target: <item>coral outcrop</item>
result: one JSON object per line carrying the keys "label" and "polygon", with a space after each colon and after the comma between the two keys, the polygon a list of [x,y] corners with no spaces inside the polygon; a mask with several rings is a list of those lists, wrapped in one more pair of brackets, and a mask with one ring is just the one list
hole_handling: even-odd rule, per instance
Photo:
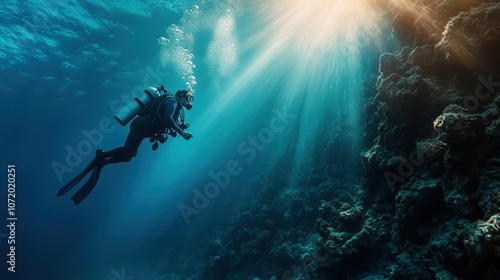
{"label": "coral outcrop", "polygon": [[[308,180],[302,180],[303,187],[286,194],[285,185],[269,183],[253,201],[243,207],[246,211],[237,211],[225,232],[219,232],[215,243],[210,244],[204,279],[219,279],[221,275],[229,279],[358,279],[494,279],[500,275],[500,242],[499,238],[500,202],[500,95],[500,51],[500,4],[496,1],[464,0],[426,0],[404,1],[377,1],[390,18],[395,38],[402,45],[396,50],[380,55],[378,77],[368,76],[365,85],[367,95],[365,137],[366,150],[361,154],[365,172],[359,185],[352,180],[336,181],[331,178],[341,178],[342,172],[332,174],[324,170],[335,170],[335,164],[312,163]],[[255,275],[255,271],[270,266],[276,269]],[[254,262],[251,270],[242,265],[243,260]],[[322,153],[334,152],[327,147]],[[311,234],[310,228],[316,229],[317,234]],[[295,176],[289,172],[280,176]]]}
{"label": "coral outcrop", "polygon": [[[319,279],[340,279],[334,271],[345,271],[346,263],[356,257],[359,269],[346,274],[355,279],[359,277],[359,270],[365,271],[365,275],[387,279],[468,279],[479,278],[490,279],[493,275],[500,276],[498,249],[498,219],[500,183],[500,133],[499,128],[500,57],[494,49],[500,47],[500,17],[498,13],[500,6],[496,1],[472,1],[412,1],[412,5],[402,5],[400,1],[383,2],[382,6],[391,14],[394,32],[404,44],[398,51],[381,54],[376,97],[367,107],[372,113],[367,124],[367,150],[362,154],[366,172],[361,187],[345,206],[341,202],[321,204],[316,228],[326,244],[332,244],[331,261],[327,265],[331,276]],[[341,212],[351,208],[362,209],[362,219],[353,219],[349,228],[344,225]],[[381,256],[377,261],[364,261],[368,247]],[[377,119],[378,126],[372,124]]]}
{"label": "coral outcrop", "polygon": [[464,242],[468,249],[474,253],[481,256],[488,257],[500,258],[500,214],[494,214],[486,221],[479,221],[475,223],[474,229],[470,231],[468,238]]}

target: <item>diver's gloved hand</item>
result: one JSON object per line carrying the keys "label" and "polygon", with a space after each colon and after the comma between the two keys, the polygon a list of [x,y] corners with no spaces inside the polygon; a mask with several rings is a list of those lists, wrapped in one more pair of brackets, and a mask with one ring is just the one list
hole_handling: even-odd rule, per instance
{"label": "diver's gloved hand", "polygon": [[192,138],[193,136],[190,132],[184,131],[182,133],[181,131],[181,135],[180,133],[181,137],[182,137],[186,140],[188,140]]}

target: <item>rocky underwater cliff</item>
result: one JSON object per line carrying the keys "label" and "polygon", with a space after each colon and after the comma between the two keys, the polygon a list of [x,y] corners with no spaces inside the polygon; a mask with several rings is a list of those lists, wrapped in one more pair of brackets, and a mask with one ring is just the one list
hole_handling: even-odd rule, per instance
{"label": "rocky underwater cliff", "polygon": [[[364,168],[361,180],[343,169],[342,164],[329,155],[342,153],[341,145],[350,139],[337,128],[325,125],[328,137],[313,150],[309,172],[295,175],[286,165],[286,160],[259,182],[253,199],[233,215],[232,219],[222,226],[203,251],[207,259],[201,279],[500,279],[500,95],[500,3],[496,1],[462,0],[416,0],[411,1],[378,1],[391,23],[393,35],[400,43],[399,47],[387,46],[387,51],[380,56],[378,73],[368,74],[364,84],[366,97],[365,151],[361,155]],[[285,178],[298,177],[301,187],[288,192]],[[311,228],[315,228],[318,233],[310,234]]]}

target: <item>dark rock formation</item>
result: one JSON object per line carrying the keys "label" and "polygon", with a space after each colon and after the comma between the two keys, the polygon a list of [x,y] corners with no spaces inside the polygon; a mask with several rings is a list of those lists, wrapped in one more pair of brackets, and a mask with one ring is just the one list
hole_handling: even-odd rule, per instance
{"label": "dark rock formation", "polygon": [[[328,265],[331,271],[345,270],[345,263],[355,258],[360,261],[356,270],[345,273],[355,279],[360,270],[388,279],[493,279],[500,276],[498,234],[498,216],[500,205],[500,144],[499,97],[495,95],[500,91],[500,52],[496,51],[500,45],[500,5],[495,1],[412,1],[411,5],[404,6],[396,0],[382,6],[392,14],[394,31],[405,44],[399,52],[381,54],[377,87],[377,99],[368,105],[374,112],[366,127],[372,139],[364,155],[365,172],[364,181],[356,196],[346,201],[325,202],[321,204],[317,227],[323,242],[333,250]],[[381,257],[371,263],[364,261],[367,248],[375,249]],[[352,211],[353,217],[348,228],[345,223],[345,211]],[[374,115],[377,119],[378,126],[371,125]],[[358,208],[362,213],[362,221],[358,217]]]}
{"label": "dark rock formation", "polygon": [[[378,1],[391,18],[393,32],[403,45],[398,51],[380,55],[378,77],[368,76],[365,83],[367,95],[365,136],[366,148],[362,156],[365,171],[361,184],[353,186],[350,180],[334,181],[343,172],[332,174],[324,170],[335,170],[334,163],[319,169],[320,164],[312,164],[309,177],[303,179],[304,186],[293,195],[278,196],[287,186],[268,183],[261,193],[240,212],[236,213],[226,232],[220,232],[216,242],[209,247],[209,260],[205,268],[205,279],[247,279],[261,268],[275,267],[274,271],[264,271],[258,276],[267,279],[378,279],[498,279],[500,275],[500,117],[500,51],[500,4],[496,1],[466,0],[426,0],[404,1]],[[242,259],[255,263],[251,270],[242,265]],[[319,235],[308,235],[309,226],[314,226]],[[334,152],[333,147],[326,146],[322,153]]]}
{"label": "dark rock formation", "polygon": [[452,103],[451,105],[447,106],[441,115],[434,120],[434,128],[438,134],[437,139],[443,142],[451,145],[469,143],[476,141],[481,141],[485,134],[485,126],[484,117],[480,114],[472,114],[463,108]]}
{"label": "dark rock formation", "polygon": [[466,12],[460,12],[455,16],[446,24],[442,39],[437,45],[439,52],[445,55],[446,59],[453,63],[478,74],[488,72],[500,73],[498,62],[500,62],[500,54],[497,49],[500,44],[500,27],[497,22],[500,17],[500,4],[496,3],[487,3],[481,4],[473,8]]}
{"label": "dark rock formation", "polygon": [[481,256],[486,257],[490,257],[496,259],[500,258],[500,214],[495,214],[486,221],[480,221],[476,222],[472,231],[469,231],[468,239],[466,239],[464,243],[470,251],[470,253]]}

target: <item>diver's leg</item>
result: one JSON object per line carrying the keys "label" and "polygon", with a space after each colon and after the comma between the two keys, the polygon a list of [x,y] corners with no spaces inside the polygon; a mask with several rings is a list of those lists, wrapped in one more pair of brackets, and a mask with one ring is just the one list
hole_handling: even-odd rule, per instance
{"label": "diver's leg", "polygon": [[151,128],[151,121],[146,117],[138,117],[132,121],[129,134],[123,147],[120,147],[107,152],[105,152],[106,157],[105,164],[112,163],[127,162],[131,160],[135,156],[140,145],[143,139],[146,138],[147,134]]}
{"label": "diver's leg", "polygon": [[147,117],[138,117],[131,124],[131,128],[124,147],[120,147],[107,152],[103,152],[103,157],[96,165],[88,181],[82,187],[72,198],[75,204],[78,204],[85,199],[94,188],[99,178],[101,170],[105,165],[112,163],[126,162],[130,161],[132,157],[134,157],[141,142],[146,136],[151,126],[151,123]]}

